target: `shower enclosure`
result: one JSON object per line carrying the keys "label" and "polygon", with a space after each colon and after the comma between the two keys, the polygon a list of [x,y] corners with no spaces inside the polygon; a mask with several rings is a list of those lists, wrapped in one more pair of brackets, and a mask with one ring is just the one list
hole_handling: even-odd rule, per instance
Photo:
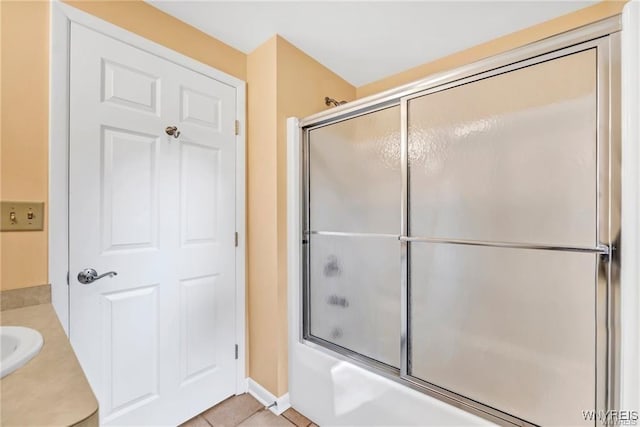
{"label": "shower enclosure", "polygon": [[616,379],[619,211],[618,35],[614,33],[591,38],[565,39],[503,57],[501,66],[479,69],[473,65],[463,72],[348,108],[303,120],[303,310],[302,341],[326,348],[373,370],[501,424],[534,425],[595,425],[584,412],[617,408]]}

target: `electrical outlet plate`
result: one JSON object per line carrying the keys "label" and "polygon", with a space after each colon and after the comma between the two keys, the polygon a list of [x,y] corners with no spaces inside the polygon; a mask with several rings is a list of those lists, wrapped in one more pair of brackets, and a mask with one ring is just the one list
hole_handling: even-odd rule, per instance
{"label": "electrical outlet plate", "polygon": [[28,202],[0,201],[0,231],[32,231],[43,230],[44,220],[44,202]]}

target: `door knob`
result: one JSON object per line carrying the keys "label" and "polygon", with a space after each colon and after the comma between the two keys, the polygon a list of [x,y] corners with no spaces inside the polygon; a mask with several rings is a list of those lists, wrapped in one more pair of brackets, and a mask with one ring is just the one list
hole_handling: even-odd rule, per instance
{"label": "door knob", "polygon": [[176,126],[169,126],[165,128],[165,131],[167,135],[172,136],[177,139],[180,135],[180,132]]}
{"label": "door knob", "polygon": [[117,272],[113,271],[108,272],[101,275],[99,275],[95,269],[91,268],[87,268],[79,272],[77,276],[78,281],[83,284],[89,284],[106,276],[112,277],[117,275]]}

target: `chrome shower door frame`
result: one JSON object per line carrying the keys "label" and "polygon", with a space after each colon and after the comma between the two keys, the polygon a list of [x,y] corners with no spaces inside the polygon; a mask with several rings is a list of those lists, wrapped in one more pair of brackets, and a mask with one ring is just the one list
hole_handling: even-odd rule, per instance
{"label": "chrome shower door frame", "polygon": [[[596,285],[596,346],[595,350],[596,407],[583,409],[608,411],[619,409],[620,287],[620,166],[621,162],[620,69],[620,16],[611,18],[448,72],[311,116],[300,121],[302,136],[302,232],[303,240],[301,305],[303,324],[301,330],[300,342],[336,357],[347,360],[457,407],[501,425],[531,425],[529,422],[424,381],[410,376],[410,329],[409,242],[421,238],[409,237],[408,186],[408,102],[412,99],[589,49],[596,49],[597,85],[597,206],[597,245],[591,248],[575,247],[560,247],[530,244],[512,245],[512,247],[590,252],[598,255],[595,281]],[[314,129],[339,122],[396,105],[400,105],[401,117],[400,129],[401,147],[401,228],[399,236],[401,273],[399,280],[401,291],[401,367],[397,369],[310,335],[309,294],[310,236],[315,231],[310,229],[309,132]],[[451,241],[456,244],[484,244],[481,242]]]}

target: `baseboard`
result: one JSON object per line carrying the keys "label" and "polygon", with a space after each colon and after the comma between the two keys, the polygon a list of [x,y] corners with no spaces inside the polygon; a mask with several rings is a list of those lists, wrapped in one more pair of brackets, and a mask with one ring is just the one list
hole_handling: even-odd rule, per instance
{"label": "baseboard", "polygon": [[269,408],[274,414],[279,415],[291,407],[289,399],[289,393],[286,393],[278,398],[251,378],[247,378],[248,392],[251,395],[262,404],[267,407],[272,406]]}

